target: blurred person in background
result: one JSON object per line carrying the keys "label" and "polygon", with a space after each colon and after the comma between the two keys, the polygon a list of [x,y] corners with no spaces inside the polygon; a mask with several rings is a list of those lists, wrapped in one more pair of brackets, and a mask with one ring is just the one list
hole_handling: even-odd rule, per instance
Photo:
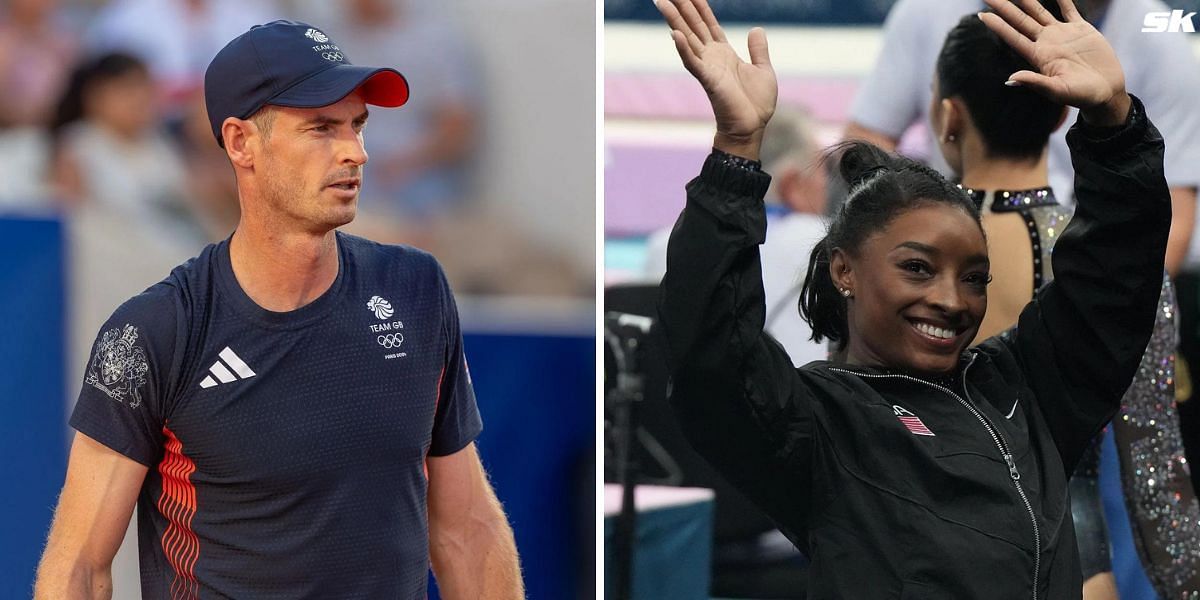
{"label": "blurred person in background", "polygon": [[[1012,327],[1036,290],[1053,279],[1051,252],[1073,212],[1058,202],[1048,180],[1047,151],[1050,136],[1066,116],[1065,108],[1029,89],[1003,85],[1013,73],[1033,68],[973,14],[968,14],[950,32],[938,57],[932,90],[931,129],[942,156],[980,210],[988,244],[992,282],[989,287],[988,309],[975,340],[981,341]],[[1165,275],[1152,339],[1112,426],[1119,451],[1125,499],[1143,565],[1161,598],[1186,598],[1200,592],[1200,513],[1184,459],[1175,404],[1173,357],[1177,341],[1174,290]],[[1069,480],[1071,503],[1084,578],[1083,597],[1087,600],[1117,599],[1117,594],[1099,485],[1100,446],[1098,437]]]}
{"label": "blurred person in background", "polygon": [[84,34],[85,46],[92,53],[119,51],[138,57],[147,64],[156,84],[164,95],[166,107],[171,116],[189,107],[189,99],[202,88],[203,75],[208,64],[225,43],[256,24],[268,22],[282,16],[274,0],[255,0],[251,2],[236,0],[110,0],[96,14]]}
{"label": "blurred person in background", "polygon": [[57,0],[11,0],[3,5],[0,14],[0,89],[5,90],[0,96],[0,154],[6,158],[0,165],[0,206],[43,206],[46,195],[44,183],[49,166],[47,138],[43,129],[52,116],[54,107],[75,60],[76,46],[73,34],[59,22]]}
{"label": "blurred person in background", "polygon": [[236,226],[240,215],[236,178],[230,170],[227,156],[221,148],[212,144],[211,138],[212,134],[202,93],[194,96],[184,115],[178,132],[180,144],[186,164],[188,187],[194,200],[195,217],[210,241],[215,241],[229,236]]}
{"label": "blurred person in background", "polygon": [[[1169,10],[1160,0],[1082,0],[1077,8],[1110,42],[1125,69],[1129,89],[1137,90],[1167,141],[1166,174],[1171,187],[1173,222],[1166,263],[1171,275],[1178,273],[1189,247],[1196,214],[1196,189],[1200,179],[1200,111],[1195,110],[1195,99],[1200,97],[1200,68],[1185,35],[1155,34],[1140,32],[1146,13]],[[985,7],[981,0],[899,0],[890,11],[883,27],[883,43],[872,72],[863,79],[852,106],[845,138],[867,140],[887,150],[895,149],[904,131],[916,123],[925,131],[931,99],[930,82],[942,40],[962,15],[977,12]],[[1060,200],[1069,205],[1073,204],[1072,171],[1065,140],[1066,127],[1052,134],[1048,162],[1050,184]],[[947,176],[951,172],[934,145],[929,143],[929,163]],[[1066,120],[1072,122],[1077,111],[1071,109]],[[1044,3],[1052,12],[1056,10],[1053,0]]]}
{"label": "blurred person in background", "polygon": [[[825,170],[818,167],[819,149],[815,140],[810,119],[801,107],[780,107],[765,129],[762,151],[763,168],[774,175],[766,196],[768,224],[767,239],[760,249],[766,298],[766,330],[783,345],[797,367],[827,357],[826,344],[811,341],[812,329],[799,315],[798,304],[808,257],[814,245],[825,236]],[[666,270],[667,245],[672,228],[666,227],[651,234],[647,242],[647,256],[644,274],[648,280],[658,284]]]}
{"label": "blurred person in background", "polygon": [[59,200],[72,210],[87,205],[112,213],[159,249],[185,255],[204,237],[191,212],[185,167],[179,150],[163,131],[154,85],[146,66],[141,60],[124,53],[108,53],[89,59],[77,67],[57,108],[51,126],[53,145],[53,184]]}
{"label": "blurred person in background", "polygon": [[0,127],[43,126],[50,120],[55,101],[60,94],[75,59],[76,45],[72,33],[57,21],[58,2],[54,0],[9,0],[0,19],[0,86],[6,91],[0,97]]}

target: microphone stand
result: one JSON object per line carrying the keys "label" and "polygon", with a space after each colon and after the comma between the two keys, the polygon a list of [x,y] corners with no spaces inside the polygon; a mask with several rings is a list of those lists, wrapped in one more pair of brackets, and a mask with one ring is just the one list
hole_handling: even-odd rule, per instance
{"label": "microphone stand", "polygon": [[653,322],[649,317],[609,311],[605,317],[604,336],[616,359],[617,369],[616,385],[609,394],[608,404],[613,405],[616,452],[617,479],[622,488],[622,502],[614,533],[614,558],[615,600],[630,600],[632,596],[633,562],[636,523],[635,490],[638,478],[639,465],[634,449],[638,420],[638,405],[644,398],[643,347]]}

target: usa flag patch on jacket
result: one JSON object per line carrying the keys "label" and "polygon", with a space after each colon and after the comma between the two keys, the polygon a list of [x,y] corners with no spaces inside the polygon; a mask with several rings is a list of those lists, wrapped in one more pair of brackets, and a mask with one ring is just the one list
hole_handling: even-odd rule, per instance
{"label": "usa flag patch on jacket", "polygon": [[903,425],[912,433],[916,435],[931,436],[936,436],[923,422],[919,417],[901,406],[893,405],[893,409],[894,413]]}

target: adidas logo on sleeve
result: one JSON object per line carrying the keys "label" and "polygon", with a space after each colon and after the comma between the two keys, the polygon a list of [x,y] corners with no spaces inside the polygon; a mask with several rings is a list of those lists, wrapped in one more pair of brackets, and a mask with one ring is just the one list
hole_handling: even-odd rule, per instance
{"label": "adidas logo on sleeve", "polygon": [[255,373],[232,349],[227,346],[219,354],[219,358],[209,369],[210,374],[201,381],[200,387],[206,389],[217,385],[254,377]]}

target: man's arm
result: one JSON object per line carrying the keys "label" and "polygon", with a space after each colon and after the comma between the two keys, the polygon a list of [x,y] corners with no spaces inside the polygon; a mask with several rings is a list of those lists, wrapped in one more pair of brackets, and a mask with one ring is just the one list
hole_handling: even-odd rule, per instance
{"label": "man's arm", "polygon": [[111,563],[127,530],[134,506],[148,468],[80,433],[76,433],[70,454],[66,478],[46,547],[38,569],[34,595],[36,600],[81,599],[108,599],[112,597]]}
{"label": "man's arm", "polygon": [[475,599],[514,600],[524,598],[524,589],[513,534],[500,505],[488,481],[473,442],[455,454],[428,457],[430,550],[433,568],[441,595],[449,600]]}
{"label": "man's arm", "polygon": [[1197,192],[1196,187],[1174,186],[1170,188],[1172,211],[1172,221],[1165,262],[1166,269],[1173,279],[1177,276],[1187,258],[1190,244],[1192,239],[1196,209]]}
{"label": "man's arm", "polygon": [[898,139],[882,132],[878,131],[854,121],[850,121],[847,125],[843,133],[843,140],[861,140],[866,141],[883,149],[890,152],[895,151],[899,141]]}

